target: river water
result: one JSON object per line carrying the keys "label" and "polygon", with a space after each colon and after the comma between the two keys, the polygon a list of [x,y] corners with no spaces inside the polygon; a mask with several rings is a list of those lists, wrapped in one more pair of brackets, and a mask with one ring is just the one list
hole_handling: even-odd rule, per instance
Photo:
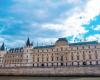
{"label": "river water", "polygon": [[100,80],[100,77],[93,77],[95,78],[91,77],[90,79],[90,77],[86,78],[88,77],[5,77],[7,76],[3,77],[5,76],[2,77],[1,75],[0,80]]}

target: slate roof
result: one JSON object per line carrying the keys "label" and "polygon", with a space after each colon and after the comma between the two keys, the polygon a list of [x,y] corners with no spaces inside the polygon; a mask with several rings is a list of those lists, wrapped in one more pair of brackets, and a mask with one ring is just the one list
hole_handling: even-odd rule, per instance
{"label": "slate roof", "polygon": [[[82,45],[87,45],[94,44],[98,44],[98,42],[96,41],[88,41],[90,42],[85,42],[73,43],[69,43],[69,46],[73,46]],[[34,49],[43,48],[51,48],[55,46],[56,45],[49,45],[45,46],[38,46],[34,47]]]}
{"label": "slate roof", "polygon": [[38,46],[34,47],[34,49],[41,48],[51,48],[55,46],[53,45],[48,45],[44,46]]}
{"label": "slate roof", "polygon": [[98,42],[96,41],[91,41],[87,42],[82,42],[76,43],[72,43],[68,44],[71,46],[78,45],[85,45],[94,44],[98,44]]}

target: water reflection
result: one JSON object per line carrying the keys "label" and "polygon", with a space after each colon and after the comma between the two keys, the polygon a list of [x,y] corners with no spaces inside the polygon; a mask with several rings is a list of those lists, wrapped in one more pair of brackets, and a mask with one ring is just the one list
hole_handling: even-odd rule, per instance
{"label": "water reflection", "polygon": [[80,78],[76,77],[6,77],[2,76],[4,77],[0,77],[0,80],[100,80],[100,78],[88,78],[84,77],[86,78],[78,77]]}

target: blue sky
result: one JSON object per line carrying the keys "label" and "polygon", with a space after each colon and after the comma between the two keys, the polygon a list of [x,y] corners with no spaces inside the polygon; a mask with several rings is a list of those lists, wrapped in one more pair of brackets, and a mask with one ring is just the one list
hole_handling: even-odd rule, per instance
{"label": "blue sky", "polygon": [[70,43],[71,42],[77,41],[76,42],[87,40],[85,41],[91,41],[98,40],[100,43],[100,0],[0,0],[0,44],[2,44],[2,42],[5,42],[6,46],[9,47],[19,47],[25,44],[25,41],[29,35],[30,38],[32,42],[33,41],[35,46],[37,41],[41,44],[44,43],[44,45],[50,44],[50,42],[54,42],[60,37],[66,37]]}

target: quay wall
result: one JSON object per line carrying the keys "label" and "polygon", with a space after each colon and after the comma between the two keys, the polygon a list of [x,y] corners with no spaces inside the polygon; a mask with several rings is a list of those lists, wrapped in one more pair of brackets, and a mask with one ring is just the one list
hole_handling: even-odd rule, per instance
{"label": "quay wall", "polygon": [[89,76],[87,75],[94,76],[100,76],[100,66],[96,66],[98,67],[66,67],[52,68],[31,68],[33,67],[27,68],[29,67],[25,68],[0,68],[0,75],[7,76],[5,75],[14,76],[21,76],[19,75],[24,76]]}

